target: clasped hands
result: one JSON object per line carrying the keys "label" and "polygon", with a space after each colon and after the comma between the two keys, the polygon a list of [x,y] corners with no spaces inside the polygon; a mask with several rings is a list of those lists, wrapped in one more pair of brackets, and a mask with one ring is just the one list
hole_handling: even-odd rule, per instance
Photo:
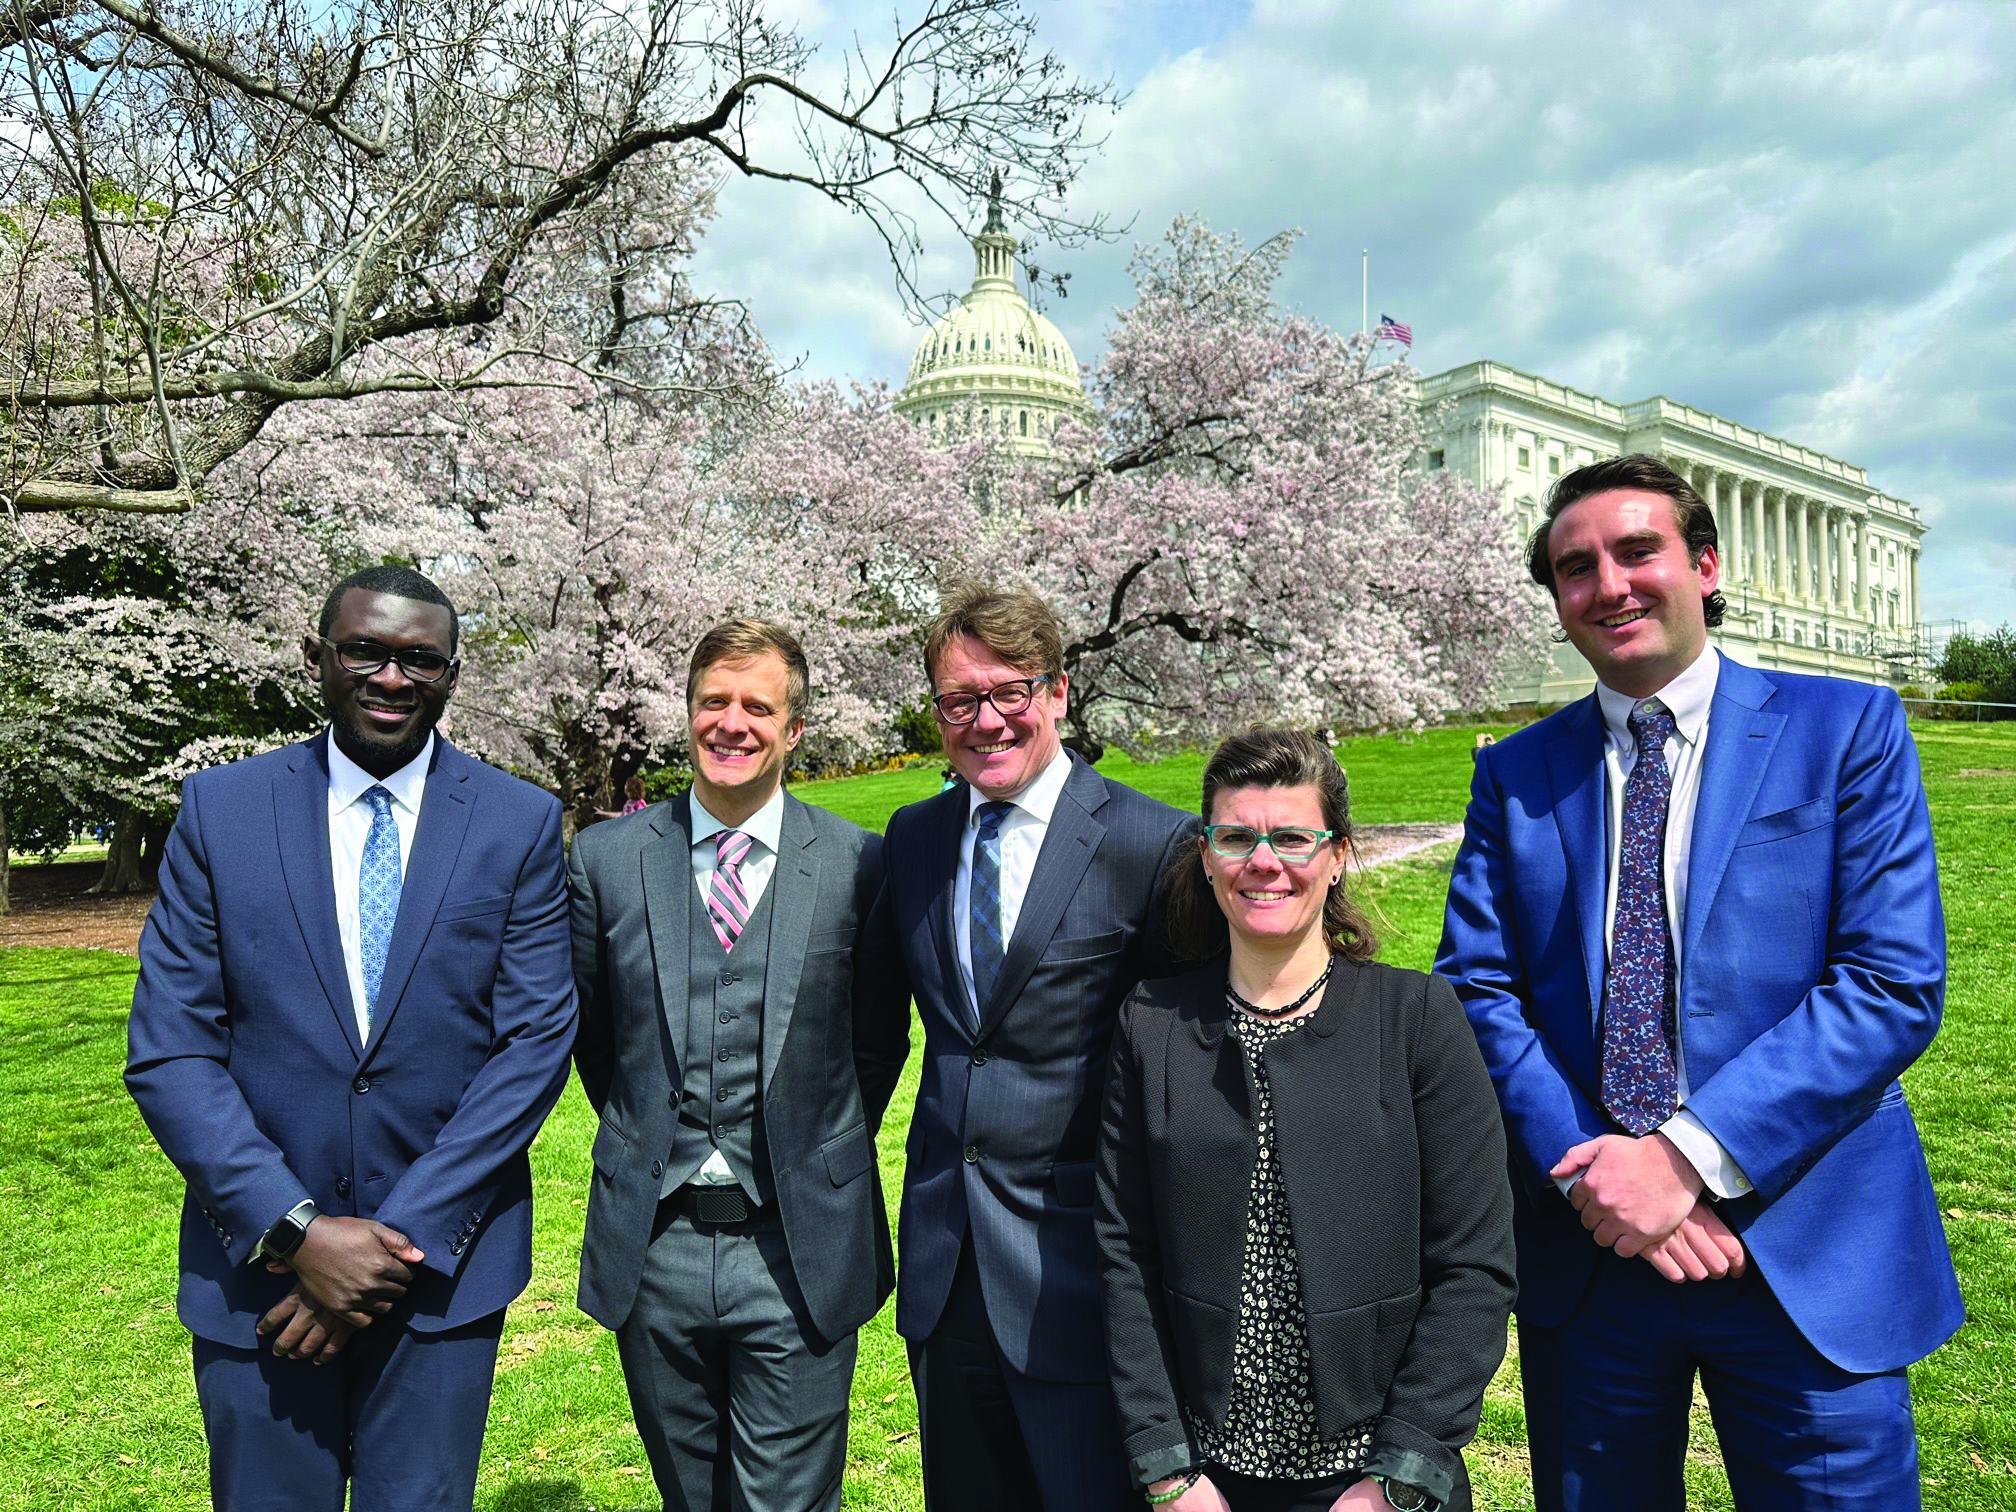
{"label": "clasped hands", "polygon": [[1744,1246],[1702,1195],[1703,1183],[1699,1173],[1671,1141],[1656,1131],[1642,1137],[1619,1134],[1604,1135],[1571,1147],[1549,1173],[1557,1180],[1581,1173],[1568,1195],[1595,1241],[1624,1257],[1641,1256],[1673,1283],[1742,1276],[1747,1264]]}
{"label": "clasped hands", "polygon": [[325,1364],[343,1348],[353,1334],[393,1308],[413,1278],[410,1268],[425,1256],[405,1235],[373,1220],[319,1214],[308,1226],[298,1249],[288,1261],[268,1260],[268,1271],[297,1276],[295,1288],[261,1318],[256,1330],[278,1356]]}
{"label": "clasped hands", "polygon": [[[1180,1497],[1161,1506],[1160,1512],[1230,1512],[1225,1497],[1205,1474]],[[1381,1512],[1389,1506],[1383,1491],[1369,1474],[1354,1483],[1331,1504],[1330,1512]],[[1156,1482],[1151,1491],[1173,1489],[1176,1481]]]}

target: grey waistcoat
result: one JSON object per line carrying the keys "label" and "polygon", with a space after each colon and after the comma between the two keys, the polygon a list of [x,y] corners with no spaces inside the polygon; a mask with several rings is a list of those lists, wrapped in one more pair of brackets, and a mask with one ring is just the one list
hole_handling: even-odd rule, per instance
{"label": "grey waistcoat", "polygon": [[766,1206],[775,1200],[762,1118],[760,1061],[762,1013],[775,877],[760,897],[731,953],[723,951],[705,905],[696,896],[688,911],[690,936],[681,1092],[678,1120],[660,1196],[691,1179],[717,1147],[746,1191]]}

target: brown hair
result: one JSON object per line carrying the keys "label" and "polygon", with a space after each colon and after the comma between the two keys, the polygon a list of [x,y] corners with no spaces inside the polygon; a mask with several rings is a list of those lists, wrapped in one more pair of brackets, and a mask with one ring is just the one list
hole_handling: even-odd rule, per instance
{"label": "brown hair", "polygon": [[927,628],[924,647],[926,679],[935,689],[936,668],[950,642],[967,636],[981,643],[997,659],[1016,669],[1055,676],[1064,670],[1063,636],[1059,620],[1045,601],[1025,588],[1000,588],[968,579],[952,583],[942,595],[940,611]]}
{"label": "brown hair", "polygon": [[719,662],[750,660],[772,652],[784,661],[787,672],[787,716],[801,721],[806,716],[810,695],[809,664],[799,640],[790,630],[773,622],[752,618],[738,618],[715,625],[704,633],[695,647],[689,663],[686,700],[690,712],[695,694],[705,672]]}
{"label": "brown hair", "polygon": [[645,786],[641,775],[633,775],[626,779],[624,790],[626,799],[631,800],[642,799],[645,795]]}
{"label": "brown hair", "polygon": [[[1552,524],[1570,506],[1597,493],[1625,489],[1661,494],[1671,500],[1677,525],[1691,564],[1698,564],[1704,549],[1719,548],[1718,530],[1711,508],[1686,479],[1658,459],[1644,454],[1631,454],[1584,465],[1561,477],[1550,490],[1544,518],[1528,540],[1527,561],[1530,578],[1559,600],[1548,543]],[[1705,626],[1713,629],[1722,623],[1727,605],[1719,589],[1702,596]]]}
{"label": "brown hair", "polygon": [[[1203,772],[1202,809],[1205,823],[1211,823],[1216,798],[1225,791],[1249,788],[1314,787],[1317,792],[1325,826],[1346,843],[1353,834],[1349,814],[1348,778],[1331,751],[1311,733],[1258,726],[1223,740],[1209,759]],[[1203,961],[1229,947],[1229,926],[1214,892],[1199,849],[1184,848],[1176,856],[1169,873],[1168,926],[1173,947],[1186,959]],[[1368,919],[1347,894],[1341,867],[1338,882],[1327,890],[1322,927],[1326,937],[1347,960],[1359,964],[1374,958],[1378,939]]]}

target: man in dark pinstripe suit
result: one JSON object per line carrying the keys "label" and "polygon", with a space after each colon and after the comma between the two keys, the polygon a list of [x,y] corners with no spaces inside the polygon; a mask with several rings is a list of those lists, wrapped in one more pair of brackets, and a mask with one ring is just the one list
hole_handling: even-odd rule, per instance
{"label": "man in dark pinstripe suit", "polygon": [[947,757],[962,782],[892,817],[885,852],[895,920],[927,1044],[910,1136],[899,1235],[898,1329],[908,1342],[919,1404],[927,1506],[941,1512],[1040,1507],[1053,1512],[1135,1506],[1108,1386],[1091,1215],[1093,1154],[1116,1007],[1139,979],[1176,970],[1165,940],[1163,879],[1174,854],[1195,833],[1196,819],[1107,780],[1061,746],[1057,729],[1069,693],[1059,624],[1032,594],[964,585],[952,591],[926,639],[926,662]]}

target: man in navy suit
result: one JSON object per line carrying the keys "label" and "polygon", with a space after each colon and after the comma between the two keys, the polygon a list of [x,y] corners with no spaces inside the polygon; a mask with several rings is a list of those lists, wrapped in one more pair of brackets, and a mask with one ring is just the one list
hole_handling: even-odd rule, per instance
{"label": "man in navy suit", "polygon": [[405,1509],[470,1508],[504,1307],[530,1279],[531,1188],[526,1149],[564,1086],[575,1023],[558,806],[553,797],[459,753],[433,732],[458,677],[456,613],[436,585],[412,570],[379,566],[338,583],[302,653],[329,711],[330,727],[308,742],[191,776],[162,863],[159,894],[142,935],[125,1078],[148,1126],[186,1181],[177,1312],[192,1333],[197,1391],[209,1442],[213,1503],[221,1509],[341,1509]]}
{"label": "man in navy suit", "polygon": [[1036,596],[966,584],[950,592],[926,639],[926,666],[947,758],[962,782],[891,817],[885,849],[895,920],[926,1042],[900,1216],[897,1327],[907,1341],[919,1404],[926,1506],[948,1512],[1039,1507],[1051,1512],[1136,1506],[1108,1383],[1092,1217],[1093,1155],[1117,1005],[1140,979],[1177,970],[1166,944],[1166,872],[1197,820],[1106,779],[1061,746],[1057,728],[1069,696],[1060,626]]}
{"label": "man in navy suit", "polygon": [[1944,995],[1944,930],[1927,808],[1900,703],[1887,688],[1759,670],[1721,656],[1706,640],[1722,613],[1713,515],[1684,480],[1656,459],[1632,455],[1575,470],[1557,484],[1529,551],[1531,575],[1551,592],[1563,630],[1599,678],[1593,696],[1479,753],[1437,969],[1457,983],[1498,1091],[1512,1150],[1520,1286],[1519,1347],[1536,1496],[1540,1509],[1681,1509],[1689,1400],[1699,1371],[1738,1508],[1917,1507],[1917,1456],[1905,1369],[1953,1333],[1963,1314],[1919,1140],[1897,1079],[1933,1039]]}

